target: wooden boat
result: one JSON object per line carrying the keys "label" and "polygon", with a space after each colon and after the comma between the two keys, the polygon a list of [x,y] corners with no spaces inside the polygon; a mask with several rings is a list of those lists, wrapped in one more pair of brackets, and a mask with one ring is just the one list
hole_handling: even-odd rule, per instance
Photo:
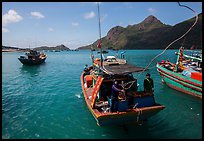
{"label": "wooden boat", "polygon": [[[104,59],[103,64],[103,65],[107,65],[105,66],[109,65],[113,65],[122,64],[126,64],[127,62],[127,60],[118,58],[114,56],[108,56]],[[98,59],[95,60],[98,61],[96,60],[100,61],[99,57]]]}
{"label": "wooden boat", "polygon": [[[107,50],[103,50],[102,52],[103,54],[107,54],[109,52]],[[97,52],[100,53],[100,51]]]}
{"label": "wooden boat", "polygon": [[196,55],[196,56],[191,53],[190,55],[184,54],[184,49],[182,46],[176,54],[178,55],[177,59],[176,64],[169,62],[168,60],[157,63],[157,70],[161,76],[164,83],[165,83],[170,87],[176,90],[180,91],[184,93],[198,97],[202,99],[202,55]]}
{"label": "wooden boat", "polygon": [[[155,101],[153,93],[146,93],[142,91],[137,91],[138,86],[137,84],[137,80],[133,77],[132,73],[137,72],[144,71],[144,68],[138,67],[132,65],[127,63],[125,59],[119,58],[112,56],[107,56],[107,58],[103,59],[102,52],[102,48],[100,43],[101,37],[100,38],[97,45],[100,50],[100,58],[95,58],[91,51],[92,64],[89,68],[84,70],[81,75],[80,80],[81,78],[81,83],[82,89],[86,104],[96,121],[98,126],[114,125],[132,123],[137,123],[139,124],[145,120],[153,116],[166,107],[156,102]],[[115,111],[110,111],[111,99],[111,93],[112,89],[113,81],[118,81],[125,92],[119,93],[118,98],[119,99],[118,104],[118,109]],[[99,29],[100,27],[100,17],[99,19]],[[99,11],[99,3],[98,5],[98,13]]]}
{"label": "wooden boat", "polygon": [[[134,66],[130,64],[125,63],[117,64],[108,64],[105,60],[101,67],[101,62],[99,58],[97,58],[92,62],[94,62],[92,66],[91,65],[87,71],[82,72],[81,77],[81,84],[84,97],[88,108],[97,122],[98,126],[112,125],[132,123],[140,123],[147,119],[156,114],[160,111],[166,107],[156,102],[155,101],[153,93],[146,93],[142,91],[137,91],[137,80],[133,77],[132,72],[141,72],[144,68]],[[110,112],[110,105],[111,101],[110,97],[111,93],[111,88],[113,84],[113,80],[117,80],[119,82],[123,81],[127,85],[123,88],[126,90],[125,94],[120,93],[119,100],[118,111],[114,112]]]}
{"label": "wooden boat", "polygon": [[37,65],[45,62],[45,61],[47,57],[47,55],[43,53],[37,52],[39,51],[30,50],[30,51],[29,53],[25,53],[25,55],[23,55],[18,58],[21,63],[27,65]]}

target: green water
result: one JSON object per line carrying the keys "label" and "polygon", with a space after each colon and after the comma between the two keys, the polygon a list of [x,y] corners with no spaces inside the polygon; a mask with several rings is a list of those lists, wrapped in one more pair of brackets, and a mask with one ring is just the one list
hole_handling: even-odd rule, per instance
{"label": "green water", "polygon": [[[101,127],[97,126],[96,122],[86,106],[81,90],[80,77],[82,71],[85,64],[91,65],[90,51],[49,52],[45,52],[48,56],[46,61],[47,62],[39,66],[23,66],[17,58],[24,53],[2,53],[2,138],[17,139],[25,139],[29,138],[33,139],[37,138],[60,139],[101,139],[124,138],[151,138],[155,139],[159,138],[166,139],[172,138],[177,139],[190,139],[194,138],[198,139],[202,139],[202,100],[177,91],[170,88],[161,82],[161,78],[159,74],[156,70],[156,62],[166,59],[172,61],[176,61],[175,50],[169,50],[164,54],[155,60],[148,71],[153,79],[155,87],[155,98],[157,102],[166,106],[165,109],[150,119],[141,126],[132,125],[124,126]],[[162,52],[162,50],[126,50],[125,57],[129,63],[143,67],[146,67],[153,57]],[[141,84],[139,89],[143,89],[142,87],[146,72],[140,75],[136,74],[134,76],[139,76],[138,81]],[[109,55],[115,55],[116,53],[110,50]],[[97,53],[95,51],[95,57],[99,57]]]}

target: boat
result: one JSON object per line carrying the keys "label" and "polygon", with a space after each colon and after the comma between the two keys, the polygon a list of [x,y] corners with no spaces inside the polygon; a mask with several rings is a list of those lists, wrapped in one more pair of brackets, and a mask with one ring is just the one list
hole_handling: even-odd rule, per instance
{"label": "boat", "polygon": [[[93,52],[91,51],[92,64],[88,68],[83,71],[80,77],[82,90],[85,101],[88,108],[91,113],[95,119],[97,123],[97,125],[101,126],[122,125],[132,123],[136,123],[140,125],[149,118],[153,116],[165,108],[165,106],[160,104],[156,102],[153,93],[147,93],[143,91],[138,91],[138,86],[137,79],[133,77],[133,73],[144,71],[147,70],[143,68],[135,66],[126,62],[128,60],[124,60],[124,55],[121,55],[123,58],[119,58],[114,56],[103,57],[101,44],[101,34],[99,34],[99,38],[97,47],[100,48],[100,58],[94,58]],[[118,97],[118,109],[113,111],[110,108],[112,100],[111,99],[112,85],[116,81],[122,84],[120,85],[123,89],[123,91],[119,92]],[[99,30],[100,28],[100,15],[99,17]],[[99,3],[98,5],[98,14],[99,12]]]}
{"label": "boat", "polygon": [[21,55],[18,59],[22,64],[29,65],[37,65],[45,62],[45,61],[47,57],[47,55],[43,53],[41,53],[38,51],[31,50],[28,52],[24,54],[26,55]]}
{"label": "boat", "polygon": [[[110,53],[106,50],[103,50],[102,53],[105,54]],[[97,52],[100,53],[100,51]]]}
{"label": "boat", "polygon": [[192,52],[188,53],[184,51],[184,47],[180,47],[178,54],[176,51],[177,59],[176,63],[173,63],[168,60],[163,60],[160,62],[158,62],[156,66],[158,71],[162,78],[162,81],[170,87],[181,92],[197,97],[201,99],[202,99],[202,55],[200,51],[196,51],[199,53],[195,53],[195,51],[190,51]]}
{"label": "boat", "polygon": [[[104,59],[103,64],[106,65],[112,65],[125,64],[127,63],[127,60],[121,58],[121,59],[114,56],[108,56]],[[99,57],[98,60],[100,61]]]}
{"label": "boat", "polygon": [[[98,57],[94,61],[93,65],[89,67],[87,71],[83,71],[81,75],[81,84],[84,97],[88,108],[92,114],[95,119],[96,119],[97,125],[101,126],[114,125],[122,125],[130,123],[135,123],[139,124],[158,113],[166,107],[156,102],[155,103],[154,93],[146,93],[143,91],[137,91],[138,87],[137,80],[133,76],[133,72],[141,72],[145,68],[137,67],[127,63],[122,59],[118,62],[116,60],[112,62],[117,62],[111,65],[109,60],[105,60],[103,63]],[[123,81],[126,85],[124,89],[126,90],[124,94],[120,93],[119,96],[119,100],[118,111],[114,112],[110,112],[111,97],[110,99],[112,84],[113,86],[113,81],[117,81],[121,83]],[[106,57],[109,58],[111,57]],[[102,62],[102,67],[101,65]]]}

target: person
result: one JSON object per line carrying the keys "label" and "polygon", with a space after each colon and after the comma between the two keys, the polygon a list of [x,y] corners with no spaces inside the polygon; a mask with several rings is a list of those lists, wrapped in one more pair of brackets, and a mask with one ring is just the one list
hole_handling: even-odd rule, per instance
{"label": "person", "polygon": [[115,79],[112,87],[111,98],[111,103],[110,108],[111,112],[116,112],[118,109],[118,103],[119,105],[118,101],[119,103],[118,98],[119,92],[124,92],[124,90],[120,89],[120,85],[119,87],[117,80],[116,82]]}
{"label": "person", "polygon": [[121,84],[119,84],[119,89],[122,89],[120,90],[124,92],[119,92],[118,98],[121,99],[125,99],[125,95],[126,97],[125,92],[125,85],[124,81],[121,81]]}
{"label": "person", "polygon": [[87,71],[88,67],[87,69],[88,66],[87,63],[84,67],[84,71]]}
{"label": "person", "polygon": [[147,93],[153,93],[154,91],[154,83],[152,79],[151,80],[150,75],[148,72],[146,75],[146,79],[144,81],[144,91]]}

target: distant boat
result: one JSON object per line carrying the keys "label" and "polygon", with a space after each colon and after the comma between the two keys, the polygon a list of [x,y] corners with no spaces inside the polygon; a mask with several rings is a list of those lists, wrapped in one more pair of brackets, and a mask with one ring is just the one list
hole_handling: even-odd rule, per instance
{"label": "distant boat", "polygon": [[[102,52],[103,54],[107,54],[109,52],[107,50],[103,50]],[[97,52],[100,53],[100,51]]]}
{"label": "distant boat", "polygon": [[116,58],[115,56],[107,56],[104,60],[103,65],[112,65],[125,64],[127,63],[127,60],[123,59]]}
{"label": "distant boat", "polygon": [[47,57],[47,55],[43,53],[37,52],[39,51],[30,50],[29,53],[25,53],[25,55],[23,55],[18,58],[21,63],[27,65],[35,65],[40,64],[44,62],[45,62],[45,61]]}
{"label": "distant boat", "polygon": [[163,81],[170,87],[176,90],[180,91],[184,93],[198,97],[202,99],[202,58],[201,51],[199,55],[199,53],[193,53],[193,52],[188,55],[186,54],[184,54],[184,49],[182,46],[177,54],[176,52],[177,58],[177,60],[175,64],[170,62],[168,60],[157,63],[157,70],[161,76]]}

